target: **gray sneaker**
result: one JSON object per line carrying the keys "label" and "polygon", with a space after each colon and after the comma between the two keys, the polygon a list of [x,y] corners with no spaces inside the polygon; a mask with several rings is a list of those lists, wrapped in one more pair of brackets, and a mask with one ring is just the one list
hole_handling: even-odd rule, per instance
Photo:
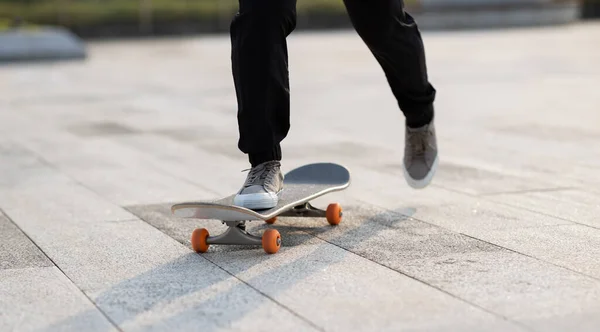
{"label": "gray sneaker", "polygon": [[417,128],[406,127],[405,138],[404,175],[407,182],[410,186],[416,189],[421,189],[429,185],[436,171],[438,163],[438,155],[435,128],[432,120],[430,124]]}
{"label": "gray sneaker", "polygon": [[283,188],[283,182],[284,178],[280,168],[280,162],[276,161],[270,161],[258,165],[250,169],[248,176],[243,186],[234,198],[234,205],[243,207],[254,210],[264,209],[268,209],[276,206],[278,202],[278,194]]}

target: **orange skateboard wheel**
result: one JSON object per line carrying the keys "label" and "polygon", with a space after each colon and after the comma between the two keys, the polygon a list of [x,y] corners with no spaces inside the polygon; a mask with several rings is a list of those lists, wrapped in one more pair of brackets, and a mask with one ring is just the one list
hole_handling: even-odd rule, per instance
{"label": "orange skateboard wheel", "polygon": [[274,254],[274,253],[278,252],[279,249],[281,245],[281,238],[280,234],[277,230],[273,229],[269,229],[264,232],[264,233],[262,237],[262,245],[265,252],[269,254]]}
{"label": "orange skateboard wheel", "polygon": [[207,239],[209,235],[209,231],[203,228],[201,229],[196,229],[192,232],[191,239],[191,244],[194,251],[198,253],[205,253],[207,250],[208,252],[209,244],[207,243]]}
{"label": "orange skateboard wheel", "polygon": [[270,224],[274,224],[277,220],[277,216],[274,217],[269,219],[265,221],[266,223]]}
{"label": "orange skateboard wheel", "polygon": [[339,203],[333,203],[328,205],[326,212],[326,218],[330,225],[337,225],[341,222],[342,216],[342,209]]}

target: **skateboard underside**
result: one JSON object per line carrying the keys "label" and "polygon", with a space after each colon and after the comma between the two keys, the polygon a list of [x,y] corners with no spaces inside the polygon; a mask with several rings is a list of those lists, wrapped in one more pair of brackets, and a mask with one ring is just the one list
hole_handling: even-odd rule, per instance
{"label": "skateboard underside", "polygon": [[196,252],[205,252],[210,244],[233,244],[262,245],[266,252],[273,253],[278,250],[282,239],[276,230],[270,229],[263,234],[262,238],[248,233],[245,228],[246,221],[259,220],[264,220],[272,224],[278,216],[326,217],[330,224],[335,225],[341,221],[341,207],[337,204],[330,204],[326,210],[319,209],[311,205],[310,201],[328,193],[345,189],[350,185],[350,175],[348,170],[340,165],[329,163],[316,163],[302,166],[287,173],[284,177],[284,189],[279,195],[279,202],[274,208],[256,211],[233,205],[233,195],[214,201],[188,202],[174,205],[171,210],[176,217],[219,220],[228,225],[227,231],[217,236],[211,237],[205,229],[195,230],[192,236],[192,246]]}

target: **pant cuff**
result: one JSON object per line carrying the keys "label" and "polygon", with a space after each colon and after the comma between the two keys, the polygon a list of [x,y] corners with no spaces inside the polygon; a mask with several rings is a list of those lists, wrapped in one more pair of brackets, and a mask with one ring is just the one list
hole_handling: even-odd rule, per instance
{"label": "pant cuff", "polygon": [[421,112],[415,114],[411,114],[406,117],[406,125],[411,128],[418,128],[424,126],[428,124],[433,120],[434,114],[433,105],[425,109]]}
{"label": "pant cuff", "polygon": [[250,161],[252,168],[262,163],[269,161],[274,161],[272,160],[280,161],[282,158],[281,148],[280,145],[276,145],[270,150],[265,151],[257,153],[248,153],[249,159],[249,163]]}

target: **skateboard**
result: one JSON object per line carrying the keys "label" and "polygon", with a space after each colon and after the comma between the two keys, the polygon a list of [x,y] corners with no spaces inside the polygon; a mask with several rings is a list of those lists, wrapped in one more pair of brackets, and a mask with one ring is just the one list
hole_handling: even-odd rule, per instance
{"label": "skateboard", "polygon": [[332,225],[338,225],[342,218],[342,207],[337,203],[329,204],[325,211],[311,205],[310,201],[331,192],[345,190],[350,184],[350,172],[343,166],[332,163],[315,163],[302,166],[292,170],[284,175],[284,189],[280,192],[277,206],[269,209],[259,210],[253,210],[233,205],[235,194],[213,201],[187,202],[173,205],[171,209],[173,214],[178,217],[202,219],[219,220],[228,226],[227,230],[218,236],[210,236],[207,229],[196,229],[192,232],[191,241],[193,250],[198,253],[205,253],[211,245],[261,245],[266,253],[273,254],[277,252],[281,245],[281,237],[278,231],[274,229],[267,229],[261,237],[246,232],[246,222],[260,220],[273,224],[279,216],[310,217],[323,217]]}

